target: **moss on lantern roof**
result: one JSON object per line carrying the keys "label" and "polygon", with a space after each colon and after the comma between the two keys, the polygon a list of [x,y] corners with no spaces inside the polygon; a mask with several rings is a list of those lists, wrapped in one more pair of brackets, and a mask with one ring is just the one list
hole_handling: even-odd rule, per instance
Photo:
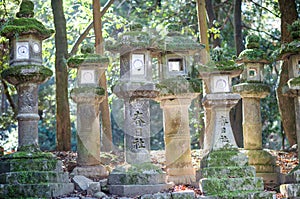
{"label": "moss on lantern roof", "polygon": [[100,87],[90,87],[86,86],[88,87],[83,87],[73,88],[71,92],[73,96],[74,95],[76,96],[80,94],[82,95],[84,94],[86,95],[91,94],[95,94],[99,96],[104,96],[106,91],[105,90],[104,88]]}
{"label": "moss on lantern roof", "polygon": [[73,56],[69,58],[67,62],[68,66],[72,68],[76,68],[82,64],[85,63],[100,63],[104,64],[109,62],[109,58],[108,57],[97,54],[92,54],[86,53],[88,54],[82,54]]}
{"label": "moss on lantern roof", "polygon": [[5,25],[3,27],[0,31],[0,35],[5,37],[8,38],[18,37],[19,35],[34,34],[35,34],[42,39],[45,39],[51,36],[54,32],[54,30],[50,29],[48,29],[39,21],[34,18],[17,18],[10,21]]}
{"label": "moss on lantern roof", "polygon": [[294,40],[300,40],[300,19],[299,19],[295,21],[290,25],[288,25],[288,31],[289,31],[291,35]]}
{"label": "moss on lantern roof", "polygon": [[33,11],[34,9],[34,5],[32,1],[28,0],[23,0],[20,5],[20,7],[19,12],[15,15],[20,18],[23,17],[33,17],[34,13]]}
{"label": "moss on lantern roof", "polygon": [[252,34],[253,35],[248,35],[246,38],[246,49],[242,51],[239,55],[237,59],[237,62],[247,63],[248,62],[262,62],[266,63],[268,62],[266,54],[263,50],[259,49],[260,45],[260,37]]}
{"label": "moss on lantern roof", "polygon": [[189,36],[180,34],[179,32],[169,32],[165,38],[164,38],[159,42],[158,43],[158,47],[160,50],[167,51],[176,51],[193,50],[202,49],[206,47],[204,45],[197,42],[190,38]]}
{"label": "moss on lantern roof", "polygon": [[136,31],[129,31],[120,35],[118,39],[114,42],[110,41],[106,42],[106,49],[110,51],[123,52],[127,52],[139,49],[151,48],[151,44],[152,44],[150,35],[146,32]]}
{"label": "moss on lantern roof", "polygon": [[158,84],[157,82],[156,87],[159,91],[160,92],[160,96],[172,95],[188,93],[201,93],[202,91],[202,84],[200,79],[191,78],[187,79],[186,79],[183,77],[179,76],[177,77],[161,80]]}
{"label": "moss on lantern roof", "polygon": [[200,73],[203,72],[223,71],[230,71],[237,70],[241,70],[244,68],[244,64],[237,63],[231,58],[229,58],[229,55],[225,55],[223,49],[219,47],[215,47],[217,48],[212,49],[211,54],[211,60],[210,60],[204,65],[198,65],[197,68]]}

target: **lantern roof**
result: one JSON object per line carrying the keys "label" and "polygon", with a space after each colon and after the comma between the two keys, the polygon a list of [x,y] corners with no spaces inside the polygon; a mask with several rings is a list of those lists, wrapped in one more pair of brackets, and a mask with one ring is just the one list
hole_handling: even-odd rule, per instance
{"label": "lantern roof", "polygon": [[169,51],[193,51],[203,49],[204,45],[197,42],[185,35],[183,35],[178,32],[170,32],[165,36],[161,36],[158,32],[149,30],[144,32],[141,25],[133,25],[135,26],[130,26],[131,30],[120,35],[116,42],[108,41],[106,43],[106,49],[110,51],[118,52],[122,54],[136,50],[148,50],[160,52]]}
{"label": "lantern roof", "polygon": [[70,57],[67,62],[69,67],[72,68],[79,68],[77,67],[84,63],[93,63],[95,64],[100,63],[105,64],[109,63],[109,58],[105,56],[97,54],[94,53],[94,46],[89,44],[85,44],[87,45],[82,45],[81,50],[81,54]]}
{"label": "lantern roof", "polygon": [[17,18],[15,18],[7,22],[0,31],[0,35],[5,37],[9,39],[12,38],[16,38],[20,36],[21,35],[27,35],[31,34],[35,35],[41,39],[43,40],[51,36],[54,32],[54,30],[46,28],[41,22],[34,18],[33,19],[34,11],[33,13],[34,6],[33,2],[29,0],[23,0],[20,5],[20,7],[19,11],[16,15]]}
{"label": "lantern roof", "polygon": [[248,35],[246,38],[246,49],[241,52],[238,57],[236,61],[238,63],[250,63],[248,62],[257,63],[269,63],[269,62],[264,51],[260,49],[260,43],[259,45],[260,39],[260,37],[256,35]]}

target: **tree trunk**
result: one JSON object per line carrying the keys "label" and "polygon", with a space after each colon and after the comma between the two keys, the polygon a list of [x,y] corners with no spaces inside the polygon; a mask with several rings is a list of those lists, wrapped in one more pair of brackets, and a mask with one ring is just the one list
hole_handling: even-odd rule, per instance
{"label": "tree trunk", "polygon": [[[297,143],[297,138],[295,122],[295,106],[293,98],[287,97],[282,95],[282,89],[286,84],[289,78],[288,75],[288,62],[284,61],[281,67],[280,77],[280,81],[277,90],[277,95],[280,112],[284,131],[289,142],[291,146]],[[279,0],[279,4],[281,15],[281,43],[291,42],[292,40],[289,33],[287,29],[287,25],[292,24],[297,18],[297,13],[295,1],[289,0],[291,1]]]}
{"label": "tree trunk", "polygon": [[68,89],[68,71],[66,61],[68,53],[67,46],[66,23],[63,7],[63,0],[51,0],[51,4],[54,18],[55,32],[56,30],[55,39],[56,56],[55,63],[56,87],[56,116],[57,128],[56,132],[57,138],[56,136],[57,142],[57,150],[62,151],[67,151],[71,150],[71,137],[70,116],[69,112]]}
{"label": "tree trunk", "polygon": [[[214,25],[213,22],[216,21],[217,21],[215,13],[213,7],[213,1],[209,0],[205,0],[205,5],[209,21],[209,28],[214,27]],[[221,42],[220,38],[216,38],[215,40],[212,34],[211,36],[213,44],[213,47],[221,46]],[[217,27],[215,27],[215,28],[219,28]]]}
{"label": "tree trunk", "polygon": [[[198,28],[200,37],[200,39],[199,37],[201,43],[205,45],[205,49],[201,53],[201,60],[205,65],[208,61],[209,53],[209,45],[208,36],[207,17],[206,12],[207,14],[205,0],[198,0],[197,1],[196,0],[197,6]],[[204,143],[205,129],[205,125],[207,125],[208,121],[210,117],[210,111],[206,110],[205,115],[205,119],[198,117],[201,121],[198,123],[203,124],[205,124],[201,130],[199,140],[200,148],[203,148]],[[203,95],[199,96],[199,103],[201,103],[201,97],[202,97],[207,93],[208,93],[207,87],[204,81],[203,82]],[[202,104],[199,104],[199,106],[197,106],[198,110],[199,111],[203,109]]]}
{"label": "tree trunk", "polygon": [[[230,116],[233,133],[237,144],[239,147],[243,147],[243,138],[242,117],[242,100],[240,100],[236,106],[230,111]],[[234,3],[234,33],[236,52],[237,57],[243,49],[242,25],[241,14],[241,8],[242,0],[235,0]]]}
{"label": "tree trunk", "polygon": [[[101,143],[102,141],[101,147],[102,145],[101,151],[103,151],[108,152],[112,150],[112,131],[111,127],[110,114],[107,94],[106,93],[104,100],[100,105],[100,107],[102,118],[102,130]],[[100,1],[98,0],[93,0],[93,13],[94,23],[95,41],[96,53],[102,55],[104,54],[104,49],[102,31],[102,24],[100,8],[101,9]],[[106,90],[107,90],[106,78],[105,73],[102,73],[100,79],[100,86]]]}

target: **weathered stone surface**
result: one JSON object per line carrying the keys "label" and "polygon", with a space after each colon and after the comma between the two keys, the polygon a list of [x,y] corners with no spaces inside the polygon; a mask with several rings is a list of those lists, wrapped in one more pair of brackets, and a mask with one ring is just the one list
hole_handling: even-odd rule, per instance
{"label": "weathered stone surface", "polygon": [[223,192],[246,191],[253,190],[261,191],[264,189],[263,182],[262,178],[248,177],[246,178],[233,178],[229,180],[225,178],[220,179],[216,178],[209,178],[205,179],[205,178],[200,180],[200,188],[202,192],[207,195],[212,195],[221,194],[221,196]]}
{"label": "weathered stone surface", "polygon": [[99,182],[90,182],[89,184],[88,182],[87,194],[89,195],[93,195],[98,192],[101,192],[101,187]]}
{"label": "weathered stone surface", "polygon": [[61,172],[62,173],[55,172],[45,171],[47,172],[39,171],[23,171],[19,172],[9,172],[0,174],[0,184],[17,184],[15,183],[22,184],[29,184],[48,183],[54,183],[58,182],[65,183],[69,183],[68,174],[69,173],[65,173]]}
{"label": "weathered stone surface", "polygon": [[0,199],[2,197],[1,196],[5,196],[9,198],[14,198],[22,196],[23,197],[40,197],[45,198],[43,197],[49,198],[56,197],[62,195],[68,194],[74,190],[74,184],[72,183],[49,183],[45,184],[0,184]]}
{"label": "weathered stone surface", "polygon": [[140,199],[172,199],[171,193],[158,193],[154,194],[146,194],[141,196]]}
{"label": "weathered stone surface", "polygon": [[194,199],[195,197],[195,192],[191,190],[191,191],[189,190],[187,191],[174,192],[170,195],[172,195],[172,199]]}
{"label": "weathered stone surface", "polygon": [[147,194],[160,192],[168,189],[173,185],[171,184],[153,184],[151,185],[109,185],[109,192],[112,194],[129,197],[135,197],[141,195],[145,194],[143,193],[149,193]]}
{"label": "weathered stone surface", "polygon": [[75,185],[75,189],[81,191],[87,190],[89,185],[89,183],[90,183],[94,182],[92,180],[87,178],[84,176],[76,175],[78,176],[74,176],[72,179],[72,181]]}
{"label": "weathered stone surface", "polygon": [[111,173],[109,176],[108,183],[112,185],[120,185],[124,184],[128,185],[135,184],[143,185],[152,184],[161,184],[165,183],[166,179],[166,175],[165,173],[161,173],[153,172],[149,171],[148,173],[132,172],[128,173]]}
{"label": "weathered stone surface", "polygon": [[255,177],[255,168],[252,166],[244,166],[238,167],[232,166],[229,166],[225,167],[207,167],[200,170],[200,174],[202,178],[212,177],[215,178],[221,178],[225,176],[229,176],[233,178],[251,177]]}
{"label": "weathered stone surface", "polygon": [[104,166],[100,165],[96,165],[92,166],[89,166],[75,167],[72,172],[71,175],[72,176],[80,175],[84,176],[88,178],[104,178],[108,176],[108,171]]}
{"label": "weathered stone surface", "polygon": [[95,192],[97,193],[93,194],[93,197],[98,198],[106,198],[107,196],[105,193],[101,192]]}
{"label": "weathered stone surface", "polygon": [[125,161],[130,164],[137,164],[141,163],[150,162],[150,112],[149,107],[150,109],[149,100],[147,99],[137,99],[135,100],[125,99],[125,119],[124,123],[125,133],[125,144],[126,142],[125,151]]}
{"label": "weathered stone surface", "polygon": [[168,177],[168,181],[177,184],[190,184],[196,181],[195,170],[192,165],[191,150],[190,139],[189,120],[188,109],[190,105],[193,98],[197,96],[196,94],[192,94],[186,93],[184,96],[184,94],[173,96],[168,96],[160,97],[161,105],[164,115],[164,125],[165,141],[166,161],[166,165]]}

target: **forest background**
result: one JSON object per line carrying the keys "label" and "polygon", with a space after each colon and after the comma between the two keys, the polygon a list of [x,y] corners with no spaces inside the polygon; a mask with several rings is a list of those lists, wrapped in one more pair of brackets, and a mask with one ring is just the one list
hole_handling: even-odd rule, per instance
{"label": "forest background", "polygon": [[[106,9],[102,19],[102,35],[105,41],[117,39],[119,34],[129,30],[130,24],[141,23],[146,31],[156,30],[163,36],[173,27],[180,27],[181,33],[191,37],[196,41],[200,42],[200,32],[198,26],[198,17],[201,13],[197,9],[200,2],[206,2],[207,22],[208,27],[207,31],[210,50],[220,46],[226,59],[231,59],[239,54],[244,49],[245,37],[251,34],[260,35],[260,48],[266,52],[268,57],[272,62],[265,67],[265,83],[269,85],[271,89],[270,95],[261,101],[263,132],[263,143],[266,148],[281,149],[294,145],[296,141],[295,116],[290,110],[294,105],[290,103],[277,103],[283,101],[280,90],[286,79],[285,75],[287,69],[282,62],[277,62],[273,52],[280,48],[281,44],[288,41],[289,35],[284,35],[288,25],[299,17],[300,1],[254,0],[215,0],[209,1],[195,0],[101,0],[102,9]],[[60,0],[40,0],[35,2],[35,17],[43,23],[48,28],[55,29],[57,33],[65,33],[67,43],[64,48],[59,48],[53,36],[43,42],[43,64],[55,71],[61,67],[66,71],[64,82],[58,82],[57,77],[53,76],[50,80],[40,86],[39,91],[39,142],[42,150],[76,150],[76,104],[67,96],[76,83],[76,71],[58,64],[58,55],[63,55],[62,59],[66,59],[77,52],[78,42],[86,29],[93,21],[93,5],[91,0],[64,1]],[[7,151],[14,151],[17,146],[17,123],[16,119],[17,95],[16,89],[1,79],[0,108],[0,145]],[[119,79],[119,56],[104,50],[104,54],[110,58],[110,63],[106,72],[108,100],[110,108],[110,116],[112,137],[115,149],[122,149],[124,144],[123,137],[123,102],[113,94],[112,89]],[[203,120],[204,114],[200,95],[192,104],[190,108],[190,120],[192,147],[199,148],[203,146],[202,141],[204,126]],[[162,110],[157,102],[151,101],[151,149],[163,149],[164,145],[163,136],[163,119]],[[16,14],[20,0],[1,0],[0,5],[0,26],[4,25]],[[242,129],[241,103],[232,112],[232,125],[238,145],[243,146]],[[8,41],[0,37],[0,72],[8,67]],[[79,45],[95,42],[95,34],[92,28]],[[70,146],[62,144],[56,137],[62,134],[69,135],[70,141]],[[62,112],[68,116],[59,115],[57,105],[61,97],[64,101]],[[61,83],[67,90],[66,97],[60,94]],[[54,24],[55,20],[65,22],[65,27]],[[240,79],[235,79],[234,84],[238,83]],[[106,133],[101,133],[103,138]]]}

